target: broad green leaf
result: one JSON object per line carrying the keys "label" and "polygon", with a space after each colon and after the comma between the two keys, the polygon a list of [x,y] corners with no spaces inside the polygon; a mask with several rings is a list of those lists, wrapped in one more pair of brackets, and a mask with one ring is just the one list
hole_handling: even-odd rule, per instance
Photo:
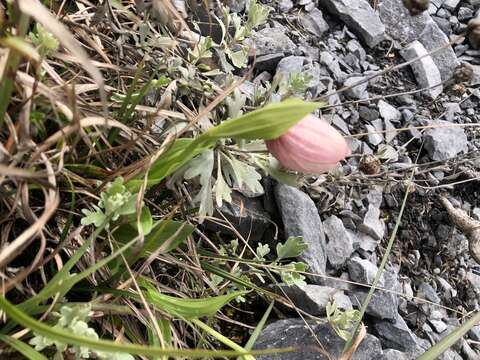
{"label": "broad green leaf", "polygon": [[102,340],[98,340],[65,332],[54,328],[39,321],[29,316],[22,311],[3,297],[0,297],[0,308],[5,312],[6,316],[23,326],[41,335],[66,344],[84,346],[95,351],[101,351],[127,353],[133,355],[158,356],[183,357],[190,358],[205,358],[209,357],[214,358],[234,357],[244,355],[263,355],[296,351],[292,348],[259,350],[251,350],[246,353],[238,351],[222,350],[182,349],[172,349],[155,347],[136,344],[120,343],[112,341]]}
{"label": "broad green leaf", "polygon": [[11,347],[16,350],[30,360],[48,360],[46,357],[25,343],[15,338],[5,335],[0,335],[0,340]]}
{"label": "broad green leaf", "polygon": [[153,219],[150,210],[148,206],[143,206],[141,212],[140,221],[140,225],[142,228],[143,233],[146,237],[151,231],[153,227]]}
{"label": "broad green leaf", "polygon": [[290,236],[284,244],[278,243],[276,248],[277,254],[277,260],[279,261],[283,259],[297,257],[301,255],[309,246],[304,242],[302,237],[296,237]]}
{"label": "broad green leaf", "polygon": [[273,139],[277,138],[301,120],[305,116],[311,112],[323,106],[323,103],[307,102],[297,99],[289,99],[279,103],[272,103],[261,109],[246,114],[234,119],[228,120],[217,126],[208,130],[202,137],[214,139],[227,138],[231,138],[251,140],[258,139]]}
{"label": "broad green leaf", "polygon": [[185,319],[189,319],[207,316],[212,316],[228,303],[237,297],[248,293],[250,291],[243,291],[233,292],[229,294],[220,296],[198,299],[181,298],[165,295],[161,293],[145,280],[140,282],[140,285],[146,289],[144,295],[149,302],[158,308],[171,314]]}
{"label": "broad green leaf", "polygon": [[[146,257],[163,246],[164,248],[162,253],[167,253],[173,250],[186,240],[186,238],[193,232],[194,227],[188,223],[169,220],[163,220],[154,223],[149,234],[145,236],[143,247],[138,258]],[[137,229],[127,224],[120,227],[114,234],[116,240],[122,243],[127,243],[136,237],[138,234]]]}
{"label": "broad green leaf", "polygon": [[[189,161],[206,149],[214,145],[216,141],[205,141],[205,138],[193,140],[193,139],[182,138],[176,140],[168,150],[163,154],[159,158],[151,167],[148,176],[147,188],[159,183]],[[128,189],[132,192],[140,188],[144,181],[143,178],[131,179],[127,184]]]}

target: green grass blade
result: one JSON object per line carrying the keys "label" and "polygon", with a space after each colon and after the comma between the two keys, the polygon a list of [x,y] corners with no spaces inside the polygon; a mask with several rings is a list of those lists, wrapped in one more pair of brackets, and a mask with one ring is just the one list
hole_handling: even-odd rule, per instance
{"label": "green grass blade", "polygon": [[[226,337],[221,334],[206,324],[201,321],[197,319],[192,319],[191,322],[225,345],[236,351],[247,353],[247,351],[242,347]],[[255,358],[250,355],[245,355],[244,358],[248,360],[255,360],[253,359]]]}
{"label": "green grass blade", "polygon": [[256,341],[260,335],[267,320],[273,308],[274,303],[273,300],[265,312],[260,321],[255,328],[246,345],[245,344],[245,349],[247,350],[251,350]]}
{"label": "green grass blade", "polygon": [[91,338],[76,335],[63,331],[58,330],[34,319],[23,312],[16,306],[12,304],[3,297],[0,297],[0,307],[8,317],[23,326],[30,329],[38,334],[60,342],[66,344],[88,347],[90,349],[111,352],[126,353],[134,355],[157,356],[187,357],[190,358],[204,358],[209,357],[213,358],[232,357],[236,357],[242,355],[265,355],[277,353],[294,352],[294,348],[273,349],[248,351],[247,353],[238,351],[224,350],[182,349],[165,349],[157,347],[132,344],[121,344],[113,341],[101,340],[95,340]]}
{"label": "green grass blade", "polygon": [[16,350],[30,360],[48,360],[46,357],[25,343],[15,338],[5,335],[0,335],[0,341],[1,341],[8,345],[12,348]]}
{"label": "green grass blade", "polygon": [[453,345],[465,335],[468,331],[479,323],[480,323],[480,312],[477,312],[476,314],[450,334],[446,336],[439,342],[433,346],[426,352],[416,359],[419,360],[430,360],[439,359],[440,355]]}

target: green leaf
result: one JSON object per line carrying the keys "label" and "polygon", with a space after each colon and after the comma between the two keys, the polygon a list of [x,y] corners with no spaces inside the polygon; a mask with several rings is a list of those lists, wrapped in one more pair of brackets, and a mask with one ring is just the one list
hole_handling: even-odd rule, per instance
{"label": "green leaf", "polygon": [[306,285],[305,278],[301,273],[307,271],[307,265],[302,262],[292,262],[288,264],[281,266],[280,275],[284,283],[288,285],[296,285],[301,287]]}
{"label": "green leaf", "polygon": [[150,210],[148,206],[144,206],[143,208],[142,206],[142,210],[140,218],[140,225],[142,229],[144,235],[148,235],[151,231],[153,227],[153,219]]}
{"label": "green leaf", "polygon": [[270,252],[270,248],[268,244],[265,244],[259,243],[256,250],[256,254],[260,260],[264,261],[265,260],[265,256],[269,254]]}
{"label": "green leaf", "polygon": [[[163,246],[162,253],[167,253],[173,250],[186,240],[186,238],[194,231],[194,226],[187,223],[170,220],[163,220],[154,223],[150,232],[145,236],[144,245],[138,257],[139,258],[147,257],[161,247]],[[113,235],[116,240],[122,243],[128,243],[138,235],[137,229],[127,224],[121,226]]]}
{"label": "green leaf", "polygon": [[[159,158],[151,167],[148,176],[147,186],[150,187],[157,184],[177,170],[203,151],[214,145],[216,141],[205,141],[205,138],[193,140],[193,139],[182,138],[176,140],[168,150],[163,154]],[[128,190],[133,191],[138,190],[144,181],[143,178],[133,179],[127,183]]]}
{"label": "green leaf", "polygon": [[288,258],[292,258],[300,256],[304,251],[308,249],[308,245],[303,241],[303,237],[289,237],[285,243],[285,244],[278,243],[276,248],[277,254],[277,261]]}
{"label": "green leaf", "polygon": [[23,342],[15,338],[5,335],[0,334],[0,341],[1,341],[8,345],[12,348],[16,350],[30,360],[48,360],[46,357]]}
{"label": "green leaf", "polygon": [[273,139],[277,138],[301,120],[305,116],[311,112],[323,106],[323,103],[305,102],[298,99],[288,99],[282,102],[270,104],[263,108],[241,116],[237,118],[225,121],[221,124],[209,130],[201,136],[212,139],[229,138],[244,139],[248,140],[261,139]]}
{"label": "green leaf", "polygon": [[275,302],[273,301],[272,301],[254,330],[247,343],[244,348],[246,349],[244,350],[251,350],[253,347],[256,341],[260,335],[267,321],[272,309]]}
{"label": "green leaf", "polygon": [[248,11],[248,18],[247,22],[246,27],[249,31],[265,23],[268,18],[270,12],[269,8],[262,4],[258,4],[256,0],[251,0],[250,5]]}
{"label": "green leaf", "polygon": [[[87,347],[95,351],[117,352],[130,354],[150,356],[164,356],[194,358],[205,358],[209,357],[216,358],[233,357],[247,354],[240,351],[191,349],[171,349],[140,345],[136,344],[125,344],[112,341],[98,340],[65,332],[47,325],[27,315],[21,310],[3,297],[0,297],[0,307],[9,318],[23,326],[45,337],[67,344]],[[284,349],[252,350],[247,352],[248,355],[264,355],[285,352],[291,352],[296,350],[293,348],[286,348]]]}
{"label": "green leaf", "polygon": [[145,296],[148,301],[159,309],[167,312],[171,314],[185,319],[189,319],[207,316],[213,316],[224,306],[238,296],[246,295],[250,291],[238,291],[225,295],[200,299],[179,298],[166,295],[161,293],[149,283],[142,279],[141,278],[140,285],[146,289]]}
{"label": "green leaf", "polygon": [[240,161],[233,157],[225,157],[226,161],[223,169],[228,181],[233,185],[241,189],[246,189],[254,193],[258,193],[263,194],[264,192],[263,186],[261,185],[260,181],[262,177],[253,166]]}
{"label": "green leaf", "polygon": [[216,202],[217,207],[221,207],[223,203],[223,201],[225,201],[229,203],[233,200],[232,199],[231,195],[232,191],[225,181],[221,172],[219,167],[217,177],[214,187],[214,190]]}

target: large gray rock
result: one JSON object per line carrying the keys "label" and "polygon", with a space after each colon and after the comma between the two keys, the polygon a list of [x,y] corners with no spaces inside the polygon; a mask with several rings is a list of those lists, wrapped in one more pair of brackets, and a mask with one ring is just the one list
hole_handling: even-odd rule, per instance
{"label": "large gray rock", "polygon": [[312,9],[309,13],[303,12],[299,14],[299,22],[305,30],[312,34],[318,36],[316,37],[320,37],[329,30],[329,26],[323,17],[322,11],[317,8]]}
{"label": "large gray rock", "polygon": [[[255,357],[260,360],[328,360],[329,358],[318,349],[318,343],[302,319],[287,319],[285,320],[279,320],[269,325],[263,330],[254,347],[256,349],[267,349],[291,347],[298,349],[296,352],[261,356]],[[310,328],[329,354],[335,358],[341,357],[345,341],[338,336],[329,324],[325,321],[307,321]],[[374,335],[367,334],[350,360],[370,360],[383,354],[380,342]]]}
{"label": "large gray rock", "polygon": [[381,0],[378,2],[379,16],[385,27],[387,35],[401,44],[409,43],[418,39],[425,27],[427,22],[432,20],[426,11],[416,16],[411,16],[403,3],[403,0]]}
{"label": "large gray rock", "polygon": [[[244,238],[254,242],[259,241],[262,237],[267,228],[271,225],[271,221],[270,216],[263,207],[262,200],[258,198],[249,198],[237,192],[232,192],[232,202],[230,203],[224,202],[222,206],[219,210]],[[229,228],[210,221],[206,221],[204,226],[213,231],[217,231],[224,234],[235,235]],[[218,217],[222,220],[222,216],[217,214]]]}
{"label": "large gray rock", "polygon": [[[429,154],[432,160],[438,161],[439,160],[446,160],[454,157],[461,152],[466,152],[468,149],[468,142],[467,137],[463,128],[455,127],[438,127],[436,128],[428,129],[425,134],[425,147]],[[429,122],[429,125],[446,126],[452,125],[449,122],[440,120]]]}
{"label": "large gray rock", "polygon": [[325,233],[328,239],[327,248],[327,254],[328,262],[335,268],[341,268],[350,257],[354,251],[352,234],[349,233],[339,218],[335,216],[331,216],[323,222]]}
{"label": "large gray rock", "polygon": [[380,338],[383,346],[406,352],[409,354],[414,354],[417,356],[425,351],[424,342],[420,339],[410,330],[402,317],[398,316],[395,322],[393,322],[386,320],[375,322],[374,327]]}
{"label": "large gray rock", "polygon": [[[429,21],[420,35],[418,39],[424,46],[429,53],[444,46],[450,42],[446,35],[434,21]],[[440,72],[443,81],[448,80],[452,75],[456,67],[460,65],[460,63],[451,46],[448,46],[440,51],[433,52],[431,56]]]}
{"label": "large gray rock", "polygon": [[457,6],[460,4],[461,0],[445,0],[445,1],[443,4],[443,8],[444,8],[452,12],[456,10]]}
{"label": "large gray rock", "polygon": [[[326,264],[326,242],[322,223],[315,204],[309,196],[298,189],[284,184],[277,184],[274,189],[275,198],[280,211],[284,226],[285,232],[287,237],[294,236],[302,236],[309,248],[299,258],[309,266],[309,272],[320,274],[325,274]],[[320,277],[312,277],[312,281],[316,283],[321,283]]]}
{"label": "large gray rock", "polygon": [[327,10],[336,16],[345,23],[350,30],[354,32],[370,47],[374,47],[385,38],[385,28],[380,19],[367,0],[323,0],[318,4],[327,8]]}
{"label": "large gray rock", "polygon": [[352,304],[348,296],[345,295],[343,291],[330,287],[309,284],[301,287],[295,285],[291,286],[281,284],[274,287],[274,291],[281,296],[286,296],[299,308],[311,315],[318,316],[325,315],[327,305],[329,302],[334,300],[338,308],[346,310],[349,310],[353,308]]}
{"label": "large gray rock", "polygon": [[[427,11],[415,16],[411,16],[405,7],[402,0],[381,0],[379,4],[380,19],[384,22],[386,29],[386,33],[399,44],[408,44],[417,40],[430,52],[443,46],[448,43],[448,37],[441,29],[437,23],[431,18]],[[431,55],[434,62],[437,66],[443,80],[449,79],[452,74],[453,69],[458,66],[459,62],[451,46],[447,46],[446,48]]]}
{"label": "large gray rock", "polygon": [[413,41],[410,45],[405,48],[401,53],[405,60],[407,61],[424,56],[419,60],[415,61],[410,65],[412,69],[418,84],[421,88],[426,88],[425,93],[426,94],[433,99],[442,93],[443,89],[441,75],[439,70],[431,56],[426,56],[428,53],[425,47],[418,41]]}

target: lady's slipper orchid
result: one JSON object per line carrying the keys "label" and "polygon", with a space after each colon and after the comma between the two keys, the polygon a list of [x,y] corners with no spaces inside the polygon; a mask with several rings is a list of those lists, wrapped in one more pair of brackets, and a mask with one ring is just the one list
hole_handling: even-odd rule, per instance
{"label": "lady's slipper orchid", "polygon": [[337,163],[342,160],[351,153],[350,149],[345,140],[340,133],[327,123],[315,116],[310,114],[305,117],[298,123],[278,138],[273,140],[267,140],[266,144],[269,151],[280,163],[284,168],[299,172],[317,174],[327,172],[335,168]]}

